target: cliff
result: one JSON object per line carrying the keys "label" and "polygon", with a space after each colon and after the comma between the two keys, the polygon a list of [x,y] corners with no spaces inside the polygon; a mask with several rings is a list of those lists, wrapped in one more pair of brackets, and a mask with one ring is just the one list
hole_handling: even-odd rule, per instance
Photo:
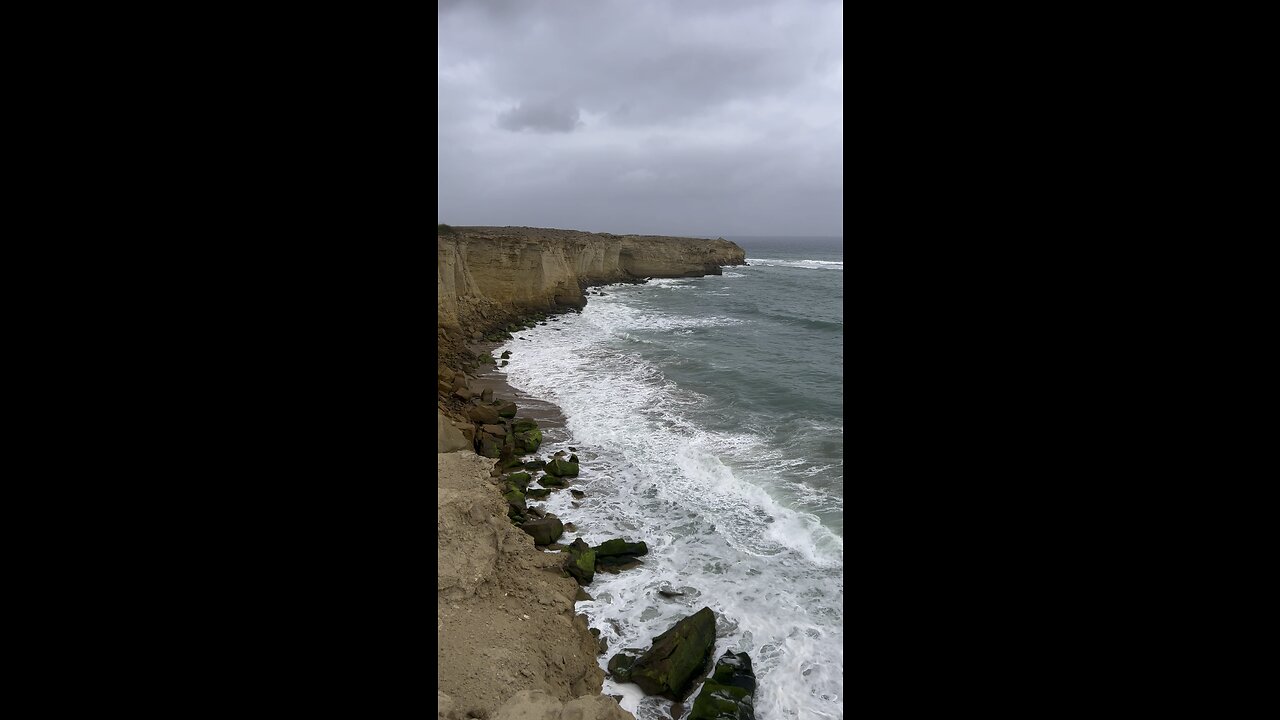
{"label": "cliff", "polygon": [[738,245],[725,240],[659,236],[617,235],[521,227],[466,227],[438,232],[438,328],[483,331],[512,315],[530,311],[555,311],[585,306],[584,288],[592,285],[641,280],[651,277],[690,277],[721,273],[720,266],[745,264],[745,252]]}

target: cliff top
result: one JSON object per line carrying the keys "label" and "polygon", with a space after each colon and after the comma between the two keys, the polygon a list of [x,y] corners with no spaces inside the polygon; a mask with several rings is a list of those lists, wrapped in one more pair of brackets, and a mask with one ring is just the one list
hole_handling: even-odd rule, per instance
{"label": "cliff top", "polygon": [[527,239],[578,239],[601,238],[635,238],[671,241],[696,242],[723,241],[725,238],[711,238],[680,236],[599,233],[584,231],[549,228],[539,228],[524,226],[452,226],[440,224],[438,228],[438,236],[456,235],[462,237],[505,237]]}

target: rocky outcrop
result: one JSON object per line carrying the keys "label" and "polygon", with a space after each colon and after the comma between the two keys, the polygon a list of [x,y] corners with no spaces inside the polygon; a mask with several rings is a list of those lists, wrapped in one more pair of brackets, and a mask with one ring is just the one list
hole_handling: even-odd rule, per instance
{"label": "rocky outcrop", "polygon": [[693,706],[689,720],[754,720],[754,694],[756,682],[750,657],[746,652],[736,653],[727,651],[716,663],[712,676],[706,680]]}
{"label": "rocky outcrop", "polygon": [[675,700],[681,699],[693,680],[704,668],[715,641],[716,630],[714,612],[705,607],[695,614],[680,621],[667,631],[655,638],[650,649],[635,659],[625,653],[620,653],[610,660],[608,667],[615,680],[622,682],[635,682],[649,695],[662,695]]}
{"label": "rocky outcrop", "polygon": [[449,234],[438,234],[438,327],[454,330],[465,339],[476,329],[485,330],[518,312],[581,308],[586,304],[583,289],[590,285],[641,280],[652,277],[692,277],[721,273],[720,266],[745,264],[745,252],[734,243],[720,239],[600,234],[574,231],[513,227],[462,227]]}

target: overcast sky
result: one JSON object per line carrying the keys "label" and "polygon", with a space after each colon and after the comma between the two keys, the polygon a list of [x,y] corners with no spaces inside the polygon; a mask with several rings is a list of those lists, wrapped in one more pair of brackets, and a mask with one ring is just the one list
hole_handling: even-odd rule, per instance
{"label": "overcast sky", "polygon": [[841,1],[803,0],[440,0],[438,34],[438,222],[456,225],[520,225],[618,233],[697,235],[843,235],[843,18]]}

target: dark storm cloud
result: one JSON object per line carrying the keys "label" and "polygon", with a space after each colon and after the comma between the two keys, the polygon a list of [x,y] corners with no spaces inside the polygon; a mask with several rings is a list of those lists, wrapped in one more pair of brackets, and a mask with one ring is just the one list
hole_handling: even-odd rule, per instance
{"label": "dark storm cloud", "polygon": [[842,6],[837,2],[790,0],[744,2],[538,2],[441,2],[438,42],[438,169],[441,223],[542,225],[614,232],[714,234],[842,234],[843,69]]}
{"label": "dark storm cloud", "polygon": [[540,132],[572,132],[579,124],[579,111],[571,103],[549,100],[524,102],[499,116],[498,125],[505,129],[514,131],[529,130]]}

